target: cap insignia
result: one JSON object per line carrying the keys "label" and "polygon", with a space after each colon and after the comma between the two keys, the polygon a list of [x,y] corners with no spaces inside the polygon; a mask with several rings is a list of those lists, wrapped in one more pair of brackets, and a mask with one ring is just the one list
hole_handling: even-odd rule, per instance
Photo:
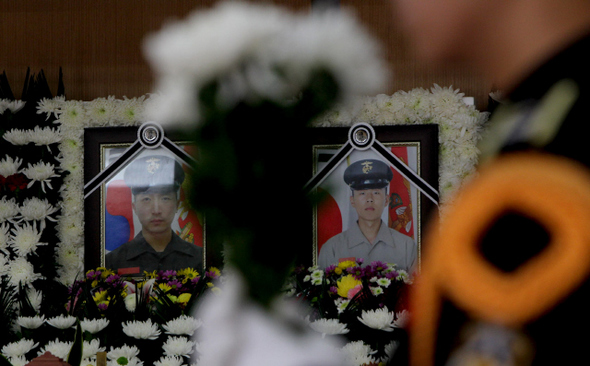
{"label": "cap insignia", "polygon": [[159,169],[160,165],[159,163],[160,159],[156,158],[151,158],[146,161],[148,163],[147,168],[147,172],[151,174],[153,174]]}
{"label": "cap insignia", "polygon": [[371,161],[366,161],[362,163],[363,168],[362,169],[362,170],[364,174],[368,174],[373,168],[372,163]]}

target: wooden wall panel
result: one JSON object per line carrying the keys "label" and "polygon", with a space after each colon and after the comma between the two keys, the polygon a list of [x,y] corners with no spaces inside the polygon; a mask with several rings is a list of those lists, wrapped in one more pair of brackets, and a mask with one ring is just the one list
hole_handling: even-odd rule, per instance
{"label": "wooden wall panel", "polygon": [[[194,9],[210,7],[216,0],[62,0],[56,1],[34,0],[0,0],[0,72],[6,72],[15,96],[20,97],[27,67],[35,74],[43,68],[52,90],[56,92],[59,68],[63,70],[66,94],[69,99],[87,100],[112,95],[118,98],[140,96],[152,91],[152,75],[141,50],[142,42],[146,35],[157,30],[170,18],[183,18]],[[416,87],[430,88],[435,82],[442,86],[452,85],[469,95],[476,97],[478,107],[485,108],[489,87],[481,83],[477,77],[462,70],[438,69],[417,61],[394,23],[392,10],[386,0],[340,0],[341,6],[354,8],[360,18],[381,41],[394,73],[394,78],[382,92],[387,94]],[[293,9],[307,11],[311,8],[312,0],[255,0],[282,4]]]}

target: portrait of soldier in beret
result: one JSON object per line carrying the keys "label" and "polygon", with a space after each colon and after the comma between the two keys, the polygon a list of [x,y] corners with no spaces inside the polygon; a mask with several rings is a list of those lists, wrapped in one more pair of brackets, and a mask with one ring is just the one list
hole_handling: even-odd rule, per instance
{"label": "portrait of soldier in beret", "polygon": [[328,239],[320,248],[318,259],[318,265],[321,269],[346,260],[355,260],[361,258],[367,263],[374,261],[381,261],[396,264],[397,268],[412,272],[416,263],[417,253],[417,246],[414,239],[388,226],[382,219],[382,214],[389,204],[390,200],[388,187],[394,173],[387,163],[376,159],[361,159],[347,166],[342,178],[350,190],[350,203],[358,215],[358,220],[344,231]]}
{"label": "portrait of soldier in beret", "polygon": [[141,274],[145,271],[151,272],[157,270],[177,270],[187,268],[194,268],[201,272],[203,265],[203,248],[184,240],[175,233],[171,226],[179,207],[180,195],[180,188],[185,178],[185,173],[180,163],[168,156],[162,155],[151,155],[137,158],[124,169],[124,182],[131,190],[133,212],[141,224],[141,231],[131,240],[105,255],[105,267],[113,270],[121,274]]}

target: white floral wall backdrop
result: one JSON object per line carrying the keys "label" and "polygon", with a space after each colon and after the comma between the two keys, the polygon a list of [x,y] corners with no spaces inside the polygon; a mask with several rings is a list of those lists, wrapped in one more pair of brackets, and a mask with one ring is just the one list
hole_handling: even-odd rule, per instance
{"label": "white floral wall backdrop", "polygon": [[[49,316],[63,310],[59,297],[67,298],[67,289],[83,274],[84,228],[83,171],[83,136],[85,127],[116,126],[138,126],[145,121],[144,107],[152,95],[135,98],[118,99],[111,96],[90,101],[67,100],[62,96],[52,97],[42,79],[31,77],[31,87],[21,101],[4,96],[0,101],[0,248],[0,275],[2,279],[0,290],[0,308],[10,310],[0,316],[5,332],[16,332],[11,320],[45,312]],[[478,157],[477,143],[488,115],[463,102],[463,94],[455,89],[435,85],[429,90],[420,88],[388,95],[369,96],[350,104],[335,109],[314,122],[313,126],[350,126],[358,121],[376,125],[439,124],[440,176],[441,211],[452,202],[452,196],[475,170]],[[16,299],[6,295],[10,291],[17,291],[20,299],[27,298],[29,307],[16,306]]]}

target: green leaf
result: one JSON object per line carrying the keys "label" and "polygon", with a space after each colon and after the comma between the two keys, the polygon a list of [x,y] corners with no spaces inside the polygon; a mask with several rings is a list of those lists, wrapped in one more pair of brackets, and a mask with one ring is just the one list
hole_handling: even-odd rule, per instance
{"label": "green leaf", "polygon": [[4,355],[0,354],[0,366],[13,366]]}
{"label": "green leaf", "polygon": [[74,342],[72,346],[68,355],[67,362],[69,364],[72,366],[80,366],[82,360],[83,348],[83,342],[81,325],[79,320],[77,320],[76,332],[75,333]]}

